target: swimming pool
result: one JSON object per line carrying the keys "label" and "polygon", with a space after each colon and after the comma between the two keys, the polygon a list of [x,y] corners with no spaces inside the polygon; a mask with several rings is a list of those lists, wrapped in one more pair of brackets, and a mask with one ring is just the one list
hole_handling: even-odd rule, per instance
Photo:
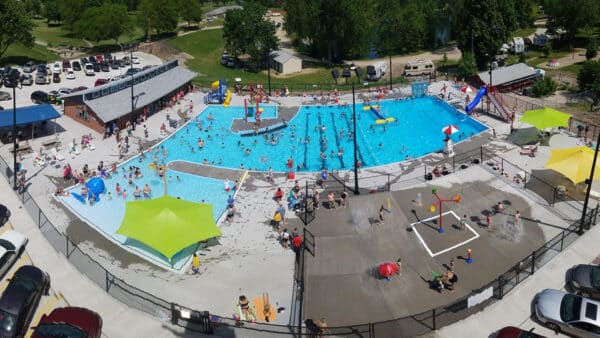
{"label": "swimming pool", "polygon": [[[352,106],[302,106],[285,128],[256,136],[243,136],[230,130],[234,119],[244,119],[244,107],[208,106],[195,120],[163,144],[179,158],[198,163],[205,163],[228,168],[240,168],[265,171],[271,166],[274,171],[287,172],[286,161],[291,156],[298,171],[311,171],[349,169],[353,168]],[[443,102],[431,97],[406,100],[381,101],[379,111],[384,118],[392,118],[396,121],[377,125],[378,118],[368,105],[356,104],[358,157],[363,167],[377,166],[419,157],[442,149],[444,145],[443,127],[452,124],[458,126],[459,132],[452,135],[453,142],[458,142],[484,131],[487,127]],[[263,106],[262,119],[279,118],[275,106]],[[201,150],[197,145],[200,139],[205,143]],[[248,125],[249,130],[255,121],[250,119]]]}

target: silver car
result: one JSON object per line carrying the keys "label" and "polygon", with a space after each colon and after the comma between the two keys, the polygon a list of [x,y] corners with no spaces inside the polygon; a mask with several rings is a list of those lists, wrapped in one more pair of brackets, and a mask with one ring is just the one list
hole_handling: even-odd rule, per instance
{"label": "silver car", "polygon": [[556,332],[561,331],[579,337],[600,337],[600,302],[558,290],[546,289],[537,295],[534,304],[535,312],[538,319],[545,325]]}
{"label": "silver car", "polygon": [[12,230],[8,230],[0,236],[0,278],[2,278],[14,263],[24,250],[26,244],[28,240],[24,235],[16,231]]}

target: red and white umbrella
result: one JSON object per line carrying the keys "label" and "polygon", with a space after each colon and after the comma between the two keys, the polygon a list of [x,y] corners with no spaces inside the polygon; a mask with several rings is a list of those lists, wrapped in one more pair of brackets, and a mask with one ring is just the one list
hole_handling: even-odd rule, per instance
{"label": "red and white umbrella", "polygon": [[460,91],[464,93],[469,93],[473,91],[472,87],[467,85],[468,86],[465,86],[461,87]]}
{"label": "red and white umbrella", "polygon": [[442,132],[447,135],[450,135],[455,133],[459,131],[459,129],[457,126],[453,125],[449,125],[442,128]]}

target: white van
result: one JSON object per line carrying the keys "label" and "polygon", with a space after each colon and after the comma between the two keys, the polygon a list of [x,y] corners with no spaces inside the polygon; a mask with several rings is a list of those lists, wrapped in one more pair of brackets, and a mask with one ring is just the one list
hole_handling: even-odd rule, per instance
{"label": "white van", "polygon": [[418,60],[420,61],[406,63],[404,67],[404,76],[412,76],[429,75],[433,75],[435,72],[435,67],[434,63],[430,60]]}
{"label": "white van", "polygon": [[91,76],[95,75],[94,68],[92,64],[88,63],[86,63],[84,67],[84,71],[86,75]]}

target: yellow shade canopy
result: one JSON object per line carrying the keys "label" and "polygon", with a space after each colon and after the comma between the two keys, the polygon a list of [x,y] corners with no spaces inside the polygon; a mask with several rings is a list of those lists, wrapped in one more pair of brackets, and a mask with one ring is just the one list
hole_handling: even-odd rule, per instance
{"label": "yellow shade canopy", "polygon": [[[594,150],[585,146],[579,146],[572,148],[556,149],[552,150],[550,158],[544,166],[546,168],[554,170],[562,174],[576,184],[584,181],[589,178],[592,166],[594,155]],[[597,161],[594,173],[594,179],[600,178],[600,161]]]}

